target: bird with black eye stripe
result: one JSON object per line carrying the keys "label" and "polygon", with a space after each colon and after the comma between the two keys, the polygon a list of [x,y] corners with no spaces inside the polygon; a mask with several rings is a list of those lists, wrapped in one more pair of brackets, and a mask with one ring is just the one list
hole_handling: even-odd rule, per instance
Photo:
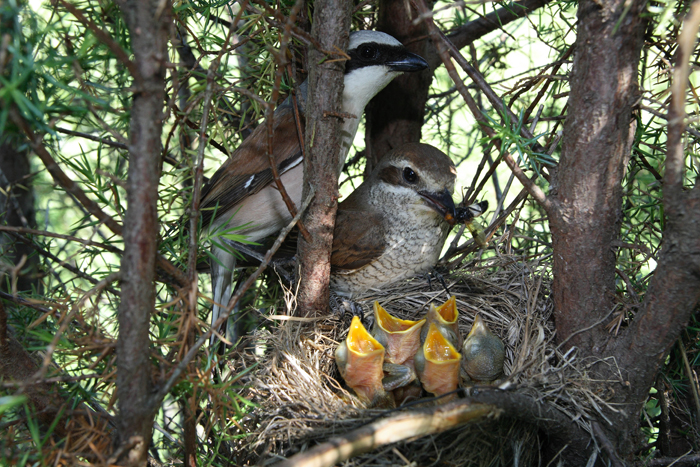
{"label": "bird with black eye stripe", "polygon": [[[212,233],[230,232],[246,236],[248,241],[254,242],[277,233],[291,220],[291,216],[274,182],[267,153],[267,129],[261,124],[231,155],[212,177],[202,191],[201,209],[204,227]],[[422,58],[409,52],[401,43],[391,36],[377,31],[358,31],[351,34],[347,53],[351,58],[346,62],[342,100],[342,112],[353,117],[345,117],[341,126],[341,151],[337,173],[341,171],[367,103],[395,77],[402,73],[423,70],[429,65]],[[307,86],[305,82],[300,85],[298,104],[300,118],[297,122],[292,100],[288,99],[275,110],[273,127],[272,157],[276,164],[282,182],[292,201],[300,207],[303,184],[303,160],[302,149],[305,123],[304,110],[310,103],[306,102]],[[236,263],[233,250],[221,236],[217,236],[211,251],[216,260],[211,262],[214,305],[212,315],[212,324],[216,321],[232,295],[232,276]],[[237,337],[234,327],[228,325],[226,333],[228,339],[235,342]]]}
{"label": "bird with black eye stripe", "polygon": [[372,288],[377,288],[430,271],[436,264],[447,236],[454,222],[456,209],[452,197],[456,176],[456,168],[448,156],[432,146],[419,143],[409,143],[387,153],[370,175],[338,208],[331,259],[331,288],[338,294],[354,297]]}

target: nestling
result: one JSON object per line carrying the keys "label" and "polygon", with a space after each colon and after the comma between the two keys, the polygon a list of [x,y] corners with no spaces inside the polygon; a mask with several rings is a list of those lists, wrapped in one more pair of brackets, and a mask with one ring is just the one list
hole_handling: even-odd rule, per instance
{"label": "nestling", "polygon": [[503,342],[491,331],[481,317],[477,314],[474,319],[472,327],[464,342],[463,351],[463,361],[462,366],[471,380],[478,382],[490,382],[500,377],[503,373],[505,351]]}

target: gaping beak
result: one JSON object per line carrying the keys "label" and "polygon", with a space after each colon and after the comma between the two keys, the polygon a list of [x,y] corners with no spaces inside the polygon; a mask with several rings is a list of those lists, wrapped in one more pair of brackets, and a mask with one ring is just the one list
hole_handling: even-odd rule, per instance
{"label": "gaping beak", "polygon": [[503,373],[504,357],[504,346],[502,341],[494,334],[490,330],[486,324],[479,315],[476,315],[471,329],[465,340],[463,349],[464,359],[463,365],[465,370],[471,379],[478,382],[489,382],[495,380]]}
{"label": "gaping beak", "polygon": [[385,64],[393,71],[400,72],[406,72],[419,71],[428,68],[428,63],[423,58],[416,54],[407,51],[404,53]]}
{"label": "gaping beak", "polygon": [[385,394],[382,384],[385,349],[381,344],[368,333],[356,315],[352,321],[348,335],[336,350],[336,362],[341,374],[348,386],[352,388],[360,398],[371,405],[382,398]]}
{"label": "gaping beak", "polygon": [[439,330],[435,323],[431,323],[426,340],[416,356],[416,367],[420,381],[425,389],[436,396],[442,395],[457,389],[459,383],[461,355]]}
{"label": "gaping beak", "polygon": [[437,212],[451,225],[455,225],[456,213],[456,208],[451,195],[446,188],[442,192],[436,193],[425,191],[419,191],[418,194],[425,200],[427,204]]}
{"label": "gaping beak", "polygon": [[409,362],[412,366],[412,361],[420,345],[420,332],[426,320],[415,321],[399,319],[391,315],[376,301],[374,303],[375,325],[373,334],[381,344],[385,345],[386,351],[385,362],[403,365]]}
{"label": "gaping beak", "polygon": [[446,302],[439,306],[431,304],[428,312],[426,316],[428,326],[424,327],[422,334],[422,341],[426,341],[429,326],[435,324],[447,339],[451,342],[454,347],[461,343],[458,321],[458,311],[456,305],[456,298],[452,295]]}

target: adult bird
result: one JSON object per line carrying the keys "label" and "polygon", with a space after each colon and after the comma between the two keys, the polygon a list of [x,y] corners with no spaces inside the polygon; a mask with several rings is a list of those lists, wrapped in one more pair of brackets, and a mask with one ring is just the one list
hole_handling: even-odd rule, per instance
{"label": "adult bird", "polygon": [[372,288],[379,288],[400,280],[430,271],[436,264],[449,231],[454,223],[456,210],[452,197],[456,175],[456,168],[449,157],[433,146],[419,143],[409,143],[387,153],[370,175],[338,208],[331,258],[331,288],[338,294],[353,297]]}
{"label": "adult bird", "polygon": [[[231,155],[203,188],[201,206],[204,227],[215,233],[235,229],[235,233],[255,242],[279,231],[291,220],[291,216],[274,182],[267,152],[267,132],[265,126],[259,126]],[[344,88],[342,99],[342,111],[346,116],[341,128],[340,172],[354,138],[362,114],[367,103],[395,77],[404,72],[424,70],[428,65],[420,56],[410,53],[396,38],[377,31],[358,31],[351,34],[347,53],[350,58],[345,65]],[[303,184],[302,146],[304,137],[297,132],[299,126],[303,129],[307,85],[305,81],[300,87],[299,111],[301,118],[297,121],[292,100],[288,99],[276,109],[274,116],[272,154],[283,185],[294,203],[300,207]],[[214,300],[212,323],[216,321],[228,303],[232,292],[232,273],[235,267],[235,257],[231,249],[221,244],[213,246],[212,251],[217,260],[212,262],[212,284]],[[232,341],[236,340],[235,330],[230,327],[226,335]]]}

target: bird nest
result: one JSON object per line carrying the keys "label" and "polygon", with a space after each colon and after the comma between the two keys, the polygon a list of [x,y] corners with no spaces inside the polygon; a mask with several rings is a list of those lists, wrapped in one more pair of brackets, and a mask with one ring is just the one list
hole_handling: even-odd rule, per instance
{"label": "bird nest", "polygon": [[[600,413],[604,403],[590,390],[588,381],[573,352],[563,353],[558,350],[554,338],[549,265],[512,256],[499,256],[474,261],[450,272],[443,271],[442,281],[417,278],[360,297],[356,300],[367,316],[371,315],[372,305],[376,299],[391,314],[404,319],[424,317],[430,303],[441,304],[453,294],[456,298],[462,336],[467,334],[477,312],[504,342],[506,350],[503,378],[495,383],[503,392],[523,394],[566,416],[572,424],[591,434],[589,423],[593,411]],[[242,395],[258,405],[240,423],[239,429],[245,432],[231,457],[237,465],[267,465],[309,449],[334,437],[343,436],[369,423],[416,411],[434,408],[443,401],[431,399],[392,410],[367,409],[344,384],[334,361],[334,351],[347,332],[352,315],[341,311],[320,319],[287,319],[269,329],[259,331],[250,338],[250,344],[232,363],[238,370],[256,365],[255,369],[242,378],[248,390]],[[380,446],[347,461],[344,465],[497,465],[532,465],[538,461],[541,431],[522,417],[511,417],[507,411],[496,410],[472,423],[458,424],[447,431]],[[293,309],[293,294],[289,292],[287,306]]]}

